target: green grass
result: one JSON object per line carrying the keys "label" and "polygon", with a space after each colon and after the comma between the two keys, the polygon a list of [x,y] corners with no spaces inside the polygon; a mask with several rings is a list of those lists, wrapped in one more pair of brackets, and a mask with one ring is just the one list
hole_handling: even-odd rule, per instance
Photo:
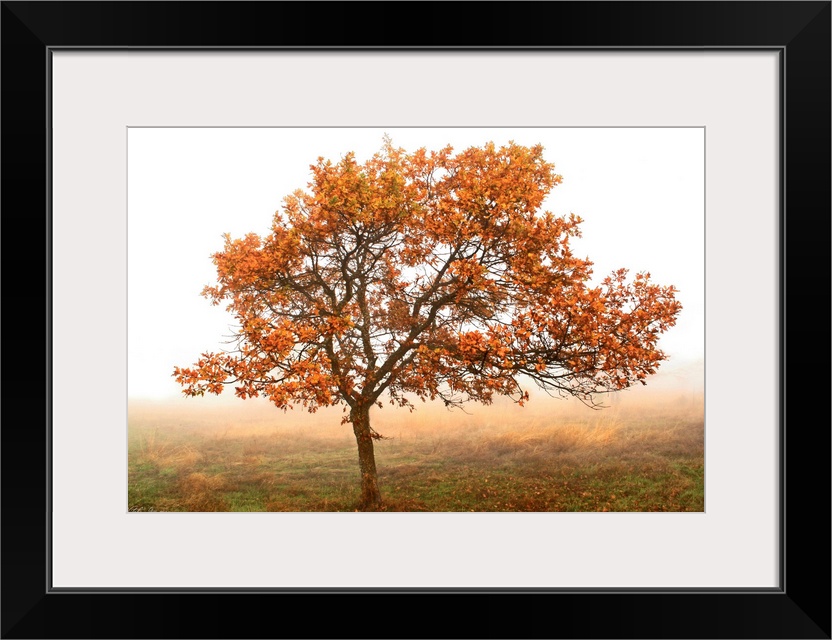
{"label": "green grass", "polygon": [[[379,411],[379,431],[396,435],[376,443],[376,460],[385,511],[523,511],[620,512],[704,510],[704,428],[701,404],[676,406],[672,403],[626,410],[521,413],[495,412],[483,418],[461,420],[457,426],[445,416],[403,417]],[[252,417],[232,410],[206,412],[131,407],[128,440],[128,510],[133,511],[355,511],[359,495],[357,453],[349,425],[322,418],[312,426],[274,411]]]}

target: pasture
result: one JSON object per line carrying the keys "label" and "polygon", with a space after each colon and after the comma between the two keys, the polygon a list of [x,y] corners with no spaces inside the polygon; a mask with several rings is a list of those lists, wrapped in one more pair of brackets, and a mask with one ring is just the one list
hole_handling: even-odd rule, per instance
{"label": "pasture", "polygon": [[[576,401],[534,397],[525,408],[508,403],[468,406],[465,413],[418,402],[414,412],[390,407],[372,410],[373,427],[386,438],[374,443],[379,482],[386,511],[579,512],[704,511],[704,404],[702,394],[667,392],[616,397],[609,408],[592,411]],[[262,401],[193,398],[167,402],[131,402],[128,411],[128,510],[133,512],[186,511],[266,512],[354,511],[359,497],[359,477],[355,439],[349,424],[340,424],[342,413],[337,407],[310,414],[299,408],[285,413]]]}

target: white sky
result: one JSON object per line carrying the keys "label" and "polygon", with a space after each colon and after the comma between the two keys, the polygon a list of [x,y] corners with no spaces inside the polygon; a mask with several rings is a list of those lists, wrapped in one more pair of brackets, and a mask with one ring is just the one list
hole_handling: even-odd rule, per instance
{"label": "white sky", "polygon": [[181,387],[170,377],[174,366],[190,366],[203,351],[221,351],[223,336],[230,336],[233,319],[222,306],[214,307],[199,294],[205,285],[216,282],[211,255],[223,247],[222,235],[267,234],[274,212],[281,207],[284,196],[309,183],[309,167],[320,156],[335,160],[354,150],[360,163],[380,149],[384,132],[392,136],[393,144],[412,151],[422,146],[432,150],[450,144],[457,150],[491,141],[499,145],[512,140],[523,145],[543,144],[545,157],[555,165],[564,182],[553,190],[543,207],[557,214],[575,213],[583,218],[582,238],[573,240],[575,254],[592,259],[598,281],[617,267],[649,271],[655,283],[676,285],[683,308],[676,326],[663,336],[659,345],[671,357],[665,367],[704,359],[704,128],[695,128],[233,128],[129,128],[128,133],[128,398],[158,399],[181,396]]}

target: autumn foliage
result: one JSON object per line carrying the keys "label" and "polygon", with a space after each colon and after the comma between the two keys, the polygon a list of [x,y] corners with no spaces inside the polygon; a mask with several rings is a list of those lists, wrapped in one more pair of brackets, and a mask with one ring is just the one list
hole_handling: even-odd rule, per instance
{"label": "autumn foliage", "polygon": [[319,158],[306,191],[299,190],[285,198],[283,210],[276,212],[269,236],[225,237],[225,248],[213,256],[218,282],[202,292],[215,305],[226,303],[239,324],[234,350],[202,354],[194,366],[173,370],[186,395],[218,394],[229,384],[240,398],[263,396],[282,409],[298,403],[313,411],[320,406],[345,404],[358,442],[364,509],[380,505],[372,446],[377,435],[370,426],[369,407],[387,402],[411,407],[415,398],[440,400],[452,407],[471,401],[490,403],[495,394],[526,402],[530,384],[595,405],[597,395],[645,382],[667,356],[656,346],[660,335],[673,325],[681,309],[673,287],[653,284],[648,273],[613,272],[598,285],[591,284],[591,261],[573,255],[568,242],[579,235],[579,216],[558,217],[540,208],[545,197],[562,179],[544,158],[542,146],[487,145],[454,153],[452,148],[408,153],[386,141],[380,152],[362,164],[349,152],[338,163]]}

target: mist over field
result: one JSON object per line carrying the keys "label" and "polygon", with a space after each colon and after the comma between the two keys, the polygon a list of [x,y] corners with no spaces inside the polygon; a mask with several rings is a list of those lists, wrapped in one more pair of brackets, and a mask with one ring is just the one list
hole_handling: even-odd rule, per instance
{"label": "mist over field", "polygon": [[[704,511],[704,369],[701,361],[667,364],[645,385],[602,397],[607,408],[594,411],[573,398],[557,400],[534,388],[525,408],[499,397],[492,405],[467,404],[464,411],[447,409],[440,403],[415,401],[415,411],[388,406],[372,409],[373,428],[384,437],[375,443],[380,488],[388,511]],[[128,406],[129,456],[128,510],[134,511],[355,511],[359,495],[359,475],[355,437],[350,424],[341,424],[342,407],[330,407],[311,414],[301,407],[284,412],[262,399],[238,400],[230,388],[220,397],[131,400]]]}

